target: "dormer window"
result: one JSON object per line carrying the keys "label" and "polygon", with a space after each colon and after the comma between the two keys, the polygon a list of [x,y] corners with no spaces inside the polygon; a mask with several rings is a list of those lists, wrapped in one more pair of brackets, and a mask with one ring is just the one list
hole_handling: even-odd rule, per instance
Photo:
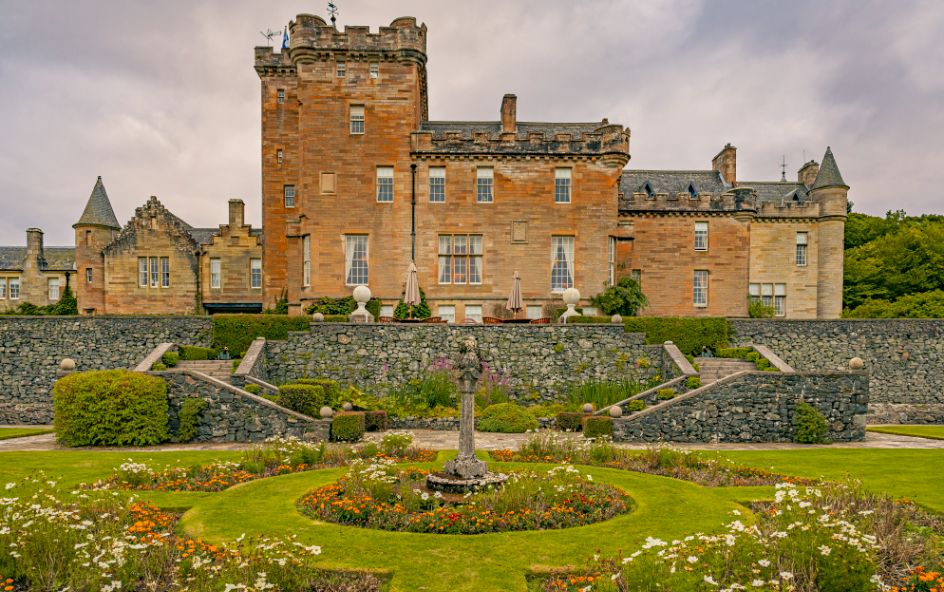
{"label": "dormer window", "polygon": [[689,183],[687,190],[691,199],[695,200],[699,198],[699,194],[694,184],[695,183]]}
{"label": "dormer window", "polygon": [[650,182],[647,180],[643,186],[643,190],[646,194],[649,199],[655,199],[655,193],[653,188]]}

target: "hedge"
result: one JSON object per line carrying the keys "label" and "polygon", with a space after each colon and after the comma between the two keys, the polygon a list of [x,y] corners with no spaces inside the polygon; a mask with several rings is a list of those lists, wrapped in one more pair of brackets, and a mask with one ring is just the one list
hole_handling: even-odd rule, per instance
{"label": "hedge", "polygon": [[176,442],[191,442],[197,435],[197,428],[201,414],[208,408],[208,403],[204,399],[196,397],[192,397],[186,399],[182,404],[178,413],[179,424],[176,436]]}
{"label": "hedge", "polygon": [[562,412],[557,414],[556,419],[557,428],[562,431],[573,432],[579,431],[582,427],[583,413],[575,412]]}
{"label": "hedge", "polygon": [[343,394],[340,386],[338,382],[332,379],[324,378],[302,378],[294,380],[293,384],[310,385],[320,387],[324,393],[324,398],[321,405],[326,405],[334,407],[340,406],[342,402]]}
{"label": "hedge", "polygon": [[325,403],[325,390],[320,386],[315,385],[293,384],[288,384],[279,387],[279,404],[284,407],[310,417],[318,417],[320,409]]}
{"label": "hedge", "polygon": [[585,438],[595,438],[603,436],[613,437],[613,423],[611,418],[606,416],[586,416],[583,421],[583,430]]}
{"label": "hedge", "polygon": [[[727,319],[722,317],[631,317],[622,319],[626,332],[640,332],[645,334],[646,344],[660,344],[671,340],[684,354],[699,355],[706,348],[713,351],[727,346],[729,338],[730,330]],[[578,316],[569,318],[567,323],[578,324],[610,324],[610,317],[594,316]]]}
{"label": "hedge", "polygon": [[538,428],[539,424],[532,414],[525,409],[513,403],[501,403],[486,407],[476,421],[476,429],[485,432],[518,433],[522,433]]}
{"label": "hedge", "polygon": [[65,446],[139,446],[158,444],[168,439],[168,400],[166,383],[160,378],[126,370],[101,370],[75,373],[59,379],[53,388],[54,418],[57,439]]}
{"label": "hedge", "polygon": [[178,347],[179,353],[179,360],[208,360],[217,359],[219,354],[219,350],[201,347],[182,345]]}
{"label": "hedge", "polygon": [[331,427],[331,438],[336,441],[340,441],[351,442],[358,441],[362,438],[366,428],[365,414],[362,412],[339,412],[333,416]]}
{"label": "hedge", "polygon": [[214,347],[220,349],[227,348],[233,357],[243,357],[250,344],[258,337],[276,340],[283,340],[287,339],[289,331],[308,331],[311,317],[268,314],[241,314],[239,315],[214,315],[212,343]]}
{"label": "hedge", "polygon": [[386,410],[372,410],[365,412],[365,427],[366,431],[385,431],[387,427],[388,416]]}

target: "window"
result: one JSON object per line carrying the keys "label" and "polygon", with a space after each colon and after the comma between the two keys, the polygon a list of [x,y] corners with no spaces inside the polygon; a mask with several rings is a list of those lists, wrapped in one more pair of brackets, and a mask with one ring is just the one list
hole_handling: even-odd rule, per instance
{"label": "window", "polygon": [[[303,277],[303,286],[310,286],[311,282],[311,248],[310,235],[304,235],[302,243]],[[260,267],[260,275],[261,273],[261,265]]]}
{"label": "window", "polygon": [[708,301],[708,271],[704,270],[694,270],[693,287],[693,304],[697,307],[707,307]]}
{"label": "window", "polygon": [[284,197],[284,203],[286,208],[295,208],[295,197],[296,197],[294,185],[285,185],[283,189]]}
{"label": "window", "polygon": [[465,305],[465,320],[473,320],[479,323],[483,322],[482,321],[482,305]]}
{"label": "window", "polygon": [[372,79],[379,79],[379,63],[370,63],[369,66],[369,77]]}
{"label": "window", "polygon": [[9,278],[9,298],[12,300],[16,300],[20,298],[20,278]]}
{"label": "window", "polygon": [[699,197],[699,193],[693,183],[690,183],[687,190],[691,199],[696,201]]}
{"label": "window", "polygon": [[616,269],[616,239],[613,237],[609,237],[608,242],[608,282],[610,286],[615,285],[616,281],[615,275]]}
{"label": "window", "polygon": [[345,272],[345,283],[352,286],[368,284],[369,273],[368,258],[368,235],[345,235],[345,263],[346,267]]}
{"label": "window", "polygon": [[539,305],[526,305],[526,319],[537,319],[542,318],[543,314],[543,306]]}
{"label": "window", "polygon": [[429,167],[429,202],[440,203],[445,202],[445,167]]}
{"label": "window", "polygon": [[551,290],[554,292],[561,292],[574,285],[574,263],[573,259],[574,251],[574,237],[570,236],[553,236],[551,248]]}
{"label": "window", "polygon": [[439,284],[460,284],[478,285],[482,283],[483,267],[483,244],[482,235],[439,235]]}
{"label": "window", "polygon": [[755,302],[760,301],[760,284],[753,283],[749,285],[749,298],[751,302]]}
{"label": "window", "polygon": [[93,281],[93,268],[86,268],[86,282],[88,283],[92,283]]}
{"label": "window", "polygon": [[644,184],[643,189],[646,194],[648,199],[655,199],[655,193],[651,183],[648,181]]}
{"label": "window", "polygon": [[250,287],[254,289],[261,288],[262,286],[262,259],[255,258],[250,260]]}
{"label": "window", "polygon": [[221,288],[221,260],[218,258],[210,258],[210,289],[217,289]]}
{"label": "window", "polygon": [[149,257],[150,273],[150,286],[155,288],[159,286],[159,267],[158,269],[159,262],[157,257]]}
{"label": "window", "polygon": [[694,249],[697,251],[708,251],[708,222],[696,222],[694,229]]}
{"label": "window", "polygon": [[773,306],[773,284],[761,284],[761,301],[764,306],[771,307]]}
{"label": "window", "polygon": [[346,63],[342,61],[336,62],[336,73],[337,77],[341,78],[346,76]]}
{"label": "window", "polygon": [[60,278],[48,278],[48,297],[49,301],[54,302],[59,300],[60,296]]}
{"label": "window", "polygon": [[139,257],[138,261],[139,279],[139,287],[147,287],[148,283],[148,265],[147,258],[143,257]]}
{"label": "window", "polygon": [[631,277],[641,288],[641,270],[639,269],[632,269],[631,272]]}
{"label": "window", "polygon": [[775,315],[779,317],[784,317],[786,314],[786,284],[775,284],[774,299],[774,303]]}
{"label": "window", "polygon": [[581,311],[582,316],[599,316],[599,308],[592,306],[583,306]]}
{"label": "window", "polygon": [[394,171],[393,167],[385,167],[377,167],[376,172],[376,197],[377,201],[386,203],[393,202],[394,194]]}
{"label": "window", "polygon": [[394,305],[382,305],[380,311],[380,317],[394,317]]}
{"label": "window", "polygon": [[0,278],[0,299],[5,299],[6,297],[7,279],[5,278]]}
{"label": "window", "polygon": [[796,232],[796,265],[801,266],[807,266],[808,233],[807,232]]}
{"label": "window", "polygon": [[556,168],[555,173],[554,202],[560,204],[571,203],[571,168]]}
{"label": "window", "polygon": [[365,134],[365,111],[363,105],[352,105],[350,108],[350,134]]}
{"label": "window", "polygon": [[90,230],[86,230],[85,233],[85,245],[87,246],[91,246],[92,244],[92,231]]}
{"label": "window", "polygon": [[476,187],[477,203],[489,203],[493,202],[493,169],[490,167],[478,167],[477,171]]}
{"label": "window", "polygon": [[284,104],[285,100],[285,90],[283,89],[278,89],[277,92],[277,103],[280,104]]}
{"label": "window", "polygon": [[170,276],[169,257],[160,257],[161,271],[161,286],[165,288],[170,287]]}
{"label": "window", "polygon": [[283,150],[279,149],[277,151],[277,161],[279,165],[283,165]]}
{"label": "window", "polygon": [[451,323],[455,323],[455,305],[439,305],[437,311],[438,316],[444,321]]}

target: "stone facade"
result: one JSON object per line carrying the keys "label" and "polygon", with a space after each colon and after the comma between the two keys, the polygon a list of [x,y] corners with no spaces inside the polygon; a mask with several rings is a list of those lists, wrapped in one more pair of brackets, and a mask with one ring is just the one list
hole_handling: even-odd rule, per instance
{"label": "stone facade", "polygon": [[70,247],[44,247],[43,231],[35,227],[26,231],[26,247],[0,247],[0,313],[15,309],[22,303],[29,303],[38,306],[44,306],[56,303],[67,286],[71,288],[75,278],[74,266],[75,250]]}
{"label": "stone facade", "polygon": [[185,399],[196,397],[204,399],[208,404],[197,426],[196,442],[261,442],[273,436],[292,436],[305,440],[325,441],[329,438],[330,421],[310,418],[283,408],[267,400],[213,379],[205,379],[187,372],[169,371],[150,373],[164,379],[168,385],[169,411],[169,430],[173,435],[179,427],[178,413]]}
{"label": "stone facade", "polygon": [[72,318],[54,317],[0,317],[0,423],[49,423],[52,419],[52,403],[51,392],[60,360],[64,358],[75,359],[78,371],[101,369],[133,368],[153,349],[162,342],[185,343],[204,346],[210,346],[211,322],[209,318],[153,317]]}
{"label": "stone facade", "polygon": [[792,420],[797,402],[803,400],[819,410],[828,420],[832,442],[864,440],[869,396],[869,385],[867,374],[848,372],[782,373],[755,372],[735,375],[677,397],[650,410],[639,412],[629,417],[614,420],[614,441],[725,442],[784,442],[792,440],[794,431]]}
{"label": "stone facade", "polygon": [[[641,334],[628,334],[619,326],[594,325],[496,326],[313,324],[309,332],[292,332],[287,341],[267,341],[265,350],[267,375],[257,377],[278,384],[302,377],[325,377],[359,385],[382,385],[386,383],[400,383],[420,376],[430,367],[454,356],[464,335],[471,333],[476,337],[482,358],[491,370],[506,379],[515,397],[522,401],[560,399],[569,383],[593,380],[612,380],[658,372],[661,366],[662,346],[644,346]],[[636,361],[644,356],[652,362],[650,369],[636,369]]]}

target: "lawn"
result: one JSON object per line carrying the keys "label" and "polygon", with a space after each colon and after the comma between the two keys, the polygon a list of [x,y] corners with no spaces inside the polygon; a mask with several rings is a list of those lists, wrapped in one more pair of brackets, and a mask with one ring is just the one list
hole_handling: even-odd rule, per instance
{"label": "lawn", "polygon": [[0,440],[2,440],[51,433],[55,430],[49,428],[14,427],[16,428],[0,428]]}
{"label": "lawn", "polygon": [[924,438],[939,440],[944,440],[944,425],[888,425],[886,426],[871,426],[867,427],[867,431],[873,432]]}

